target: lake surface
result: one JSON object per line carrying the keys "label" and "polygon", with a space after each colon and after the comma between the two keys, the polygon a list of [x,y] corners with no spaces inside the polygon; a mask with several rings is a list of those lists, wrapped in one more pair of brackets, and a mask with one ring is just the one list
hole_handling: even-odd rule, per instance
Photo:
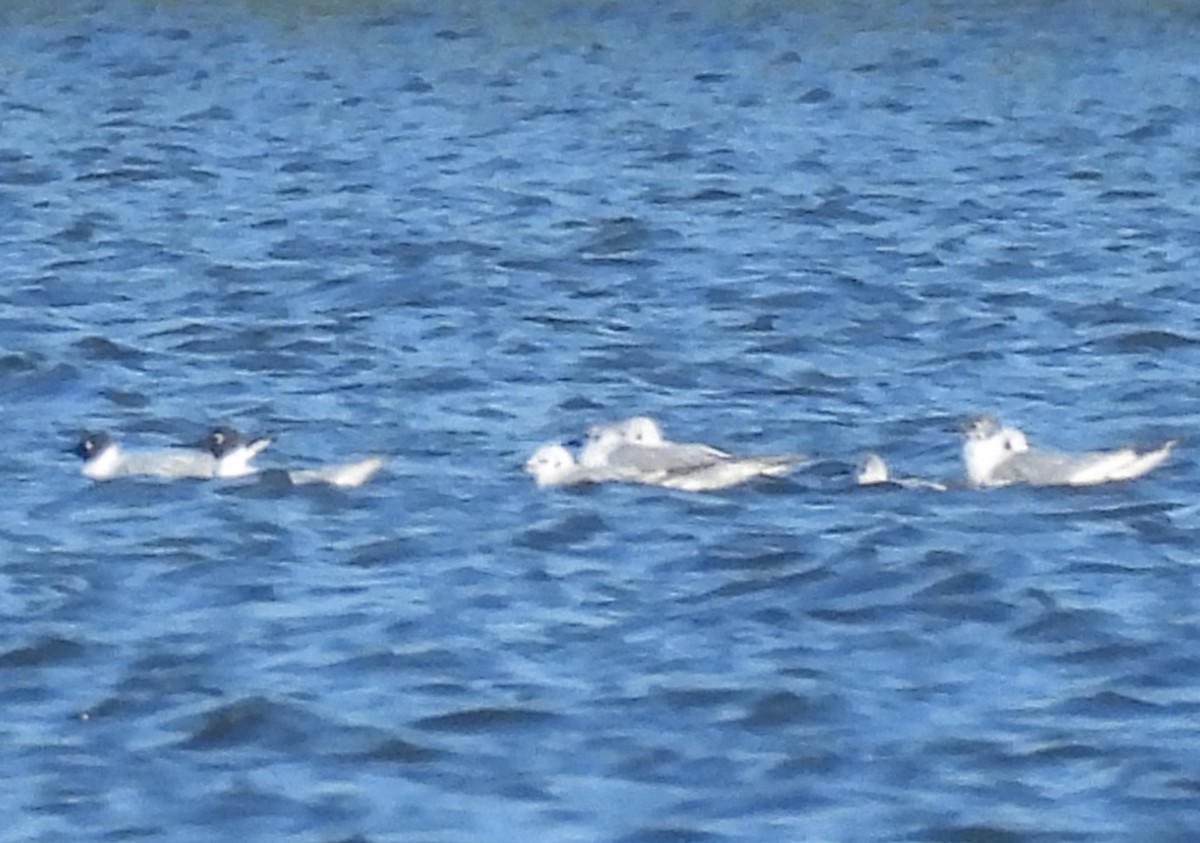
{"label": "lake surface", "polygon": [[[1200,584],[1196,374],[1200,369],[1200,15],[1190,4],[929,2],[384,4],[315,7],[117,2],[7,5],[0,31],[0,381],[7,505],[0,516],[0,811],[9,841],[678,841],[1054,841],[1194,841],[1200,825]],[[793,477],[705,495],[613,484],[584,490],[538,489],[519,468],[534,447],[637,412],[655,415],[670,435],[752,454],[804,450],[820,459]],[[1077,449],[1182,439],[1166,466],[1137,482],[1087,489],[914,490],[854,488],[851,473],[864,451],[879,450],[904,474],[961,475],[955,421],[977,410],[993,410],[1044,446]],[[277,469],[386,453],[387,469],[362,489],[290,488],[270,480],[91,483],[67,451],[84,429],[109,429],[131,448],[193,440],[219,421],[277,440],[258,462]]]}

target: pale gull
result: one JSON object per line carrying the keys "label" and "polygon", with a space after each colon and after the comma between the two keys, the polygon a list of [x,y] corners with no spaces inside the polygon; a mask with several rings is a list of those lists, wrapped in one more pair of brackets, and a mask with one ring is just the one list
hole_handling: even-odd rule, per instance
{"label": "pale gull", "polygon": [[780,477],[808,458],[803,454],[789,454],[739,457],[705,444],[672,442],[664,437],[657,422],[647,416],[638,416],[608,425],[595,425],[589,429],[587,440],[578,461],[562,446],[548,446],[531,457],[525,468],[543,485],[550,485],[547,478],[558,478],[559,483],[625,481],[690,491],[708,491],[726,488],[761,476]]}
{"label": "pale gull", "polygon": [[1030,446],[1024,433],[1017,428],[1003,426],[995,417],[988,414],[979,414],[968,419],[964,429],[963,458],[969,483],[981,487],[1017,484],[1084,486],[1131,479],[1143,475],[1158,466],[1166,459],[1176,442],[1171,440],[1154,449],[1140,452],[1132,448],[1078,453],[1069,453],[1037,449]]}
{"label": "pale gull", "polygon": [[639,416],[611,424],[594,426],[589,429],[587,440],[580,454],[580,465],[591,468],[605,467],[620,471],[640,472],[675,471],[710,466],[732,455],[706,444],[672,442],[665,439],[657,422],[647,416]]}

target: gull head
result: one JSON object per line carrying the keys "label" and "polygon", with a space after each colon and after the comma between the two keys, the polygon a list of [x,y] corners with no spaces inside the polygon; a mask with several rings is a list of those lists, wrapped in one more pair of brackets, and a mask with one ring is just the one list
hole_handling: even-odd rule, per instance
{"label": "gull head", "polygon": [[524,465],[525,472],[533,476],[538,486],[558,485],[565,482],[567,478],[577,467],[574,457],[564,446],[558,443],[552,443],[539,447],[528,459]]}
{"label": "gull head", "polygon": [[626,440],[630,443],[638,445],[655,447],[663,445],[665,441],[660,425],[652,418],[647,416],[636,416],[625,421],[620,426]]}
{"label": "gull head", "polygon": [[963,457],[968,479],[973,485],[986,485],[996,470],[1015,454],[1029,451],[1028,442],[1023,432],[1016,428],[1002,426],[996,418],[988,414],[979,414],[969,418],[963,427],[964,436]]}
{"label": "gull head", "polygon": [[196,446],[207,451],[216,458],[220,459],[231,453],[243,445],[242,435],[232,427],[223,425],[216,428],[199,441]]}
{"label": "gull head", "polygon": [[85,461],[81,472],[86,476],[95,479],[108,479],[118,472],[121,459],[121,455],[115,439],[107,432],[94,432],[85,435],[73,450],[75,454]]}
{"label": "gull head", "polygon": [[236,429],[224,425],[216,428],[195,445],[209,452],[217,462],[215,475],[219,477],[239,477],[255,473],[256,469],[249,462],[269,445],[271,440],[265,436],[246,441]]}
{"label": "gull head", "polygon": [[874,453],[870,453],[864,459],[859,468],[856,478],[859,485],[873,485],[887,483],[890,479],[888,466],[882,457]]}
{"label": "gull head", "polygon": [[105,432],[93,432],[85,435],[79,442],[73,450],[75,454],[85,460],[95,460],[109,450],[115,451],[116,443],[113,437]]}
{"label": "gull head", "polygon": [[1017,453],[1029,451],[1028,441],[1024,433],[1019,429],[1012,427],[1003,427],[1001,430],[1002,440],[1007,451],[1011,453]]}
{"label": "gull head", "polygon": [[608,464],[609,456],[619,447],[626,444],[627,440],[623,425],[619,424],[615,425],[593,425],[588,431],[586,443],[580,453],[579,465],[588,468],[602,468]]}
{"label": "gull head", "polygon": [[986,440],[997,434],[1002,428],[998,419],[993,415],[986,413],[978,413],[968,417],[960,424],[959,431],[969,440]]}

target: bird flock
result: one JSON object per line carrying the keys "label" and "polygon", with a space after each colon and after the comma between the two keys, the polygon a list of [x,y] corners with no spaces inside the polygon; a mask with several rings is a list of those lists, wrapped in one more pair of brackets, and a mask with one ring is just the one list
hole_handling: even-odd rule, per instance
{"label": "bird flock", "polygon": [[[805,453],[737,455],[703,443],[668,440],[658,422],[649,416],[637,416],[589,428],[577,454],[559,441],[540,446],[523,466],[540,487],[622,482],[693,492],[720,490],[759,479],[781,477],[812,461]],[[985,488],[1017,484],[1083,486],[1134,479],[1164,463],[1177,442],[1173,439],[1147,451],[1131,448],[1070,453],[1032,447],[1021,429],[1005,425],[988,413],[971,416],[963,426],[963,480],[895,476],[879,454],[868,454],[857,471],[856,481],[859,486],[891,485],[904,488],[943,491],[954,487]],[[108,432],[87,433],[74,450],[83,460],[82,475],[103,482],[122,477],[188,478],[240,478],[264,473],[252,461],[272,443],[266,436],[247,440],[233,427],[221,426],[187,447],[153,451],[125,451]],[[370,480],[386,462],[378,455],[359,460],[308,467],[270,470],[273,476],[282,476],[289,485],[321,484],[354,488]]]}
{"label": "bird flock", "polygon": [[[639,416],[612,423],[592,426],[576,456],[561,441],[540,446],[523,466],[539,486],[566,486],[611,482],[635,483],[689,491],[719,490],[763,477],[780,477],[811,460],[801,453],[741,457],[706,444],[668,441],[659,424],[651,417]],[[1017,484],[1083,486],[1133,479],[1151,471],[1165,460],[1176,443],[1173,439],[1153,449],[1140,451],[1129,447],[1112,450],[1071,453],[1034,448],[1020,429],[1003,425],[989,413],[971,416],[962,428],[964,480],[946,480],[894,476],[882,456],[868,453],[855,476],[859,486],[890,485],[906,488],[942,491],[955,487],[986,488]]]}

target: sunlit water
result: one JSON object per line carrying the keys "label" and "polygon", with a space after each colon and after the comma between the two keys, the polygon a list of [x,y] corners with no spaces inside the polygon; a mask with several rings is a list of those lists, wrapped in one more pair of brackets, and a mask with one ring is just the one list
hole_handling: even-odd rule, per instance
{"label": "sunlit water", "polygon": [[[1187,4],[1089,3],[495,4],[402,5],[283,14],[240,5],[101,3],[8,13],[0,37],[0,352],[6,504],[0,517],[0,810],[7,840],[598,841],[1191,841],[1200,825],[1200,677],[1195,443],[1200,159],[1200,16]],[[823,459],[795,477],[704,496],[623,485],[575,491],[537,489],[519,466],[536,446],[636,412],[656,415],[672,437],[749,453],[807,451]],[[959,475],[955,420],[991,409],[1046,447],[1091,448],[1183,438],[1165,467],[1135,483],[1085,490],[932,491],[853,488],[853,466],[865,450],[880,451],[901,475]],[[345,491],[262,482],[88,482],[66,450],[83,429],[110,429],[130,446],[159,447],[198,436],[218,421],[277,438],[259,464],[287,468],[384,452],[391,462],[369,486]]]}

